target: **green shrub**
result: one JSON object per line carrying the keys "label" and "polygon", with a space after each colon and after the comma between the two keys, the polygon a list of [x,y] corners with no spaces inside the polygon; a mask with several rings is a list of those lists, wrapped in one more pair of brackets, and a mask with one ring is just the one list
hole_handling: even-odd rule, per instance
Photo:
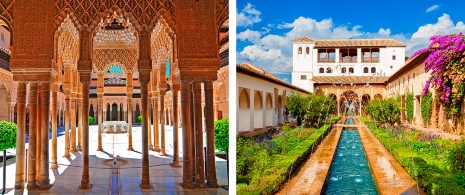
{"label": "green shrub", "polygon": [[138,116],[136,119],[137,124],[138,123],[142,123],[142,116]]}
{"label": "green shrub", "polygon": [[386,99],[380,100],[373,100],[368,103],[366,107],[366,110],[369,115],[376,120],[385,124],[389,124],[392,126],[398,121],[400,120],[401,108],[400,102],[396,99],[391,97]]}
{"label": "green shrub", "polygon": [[295,93],[293,92],[289,98],[287,104],[287,108],[292,117],[295,117],[297,120],[297,125],[299,126],[303,124],[306,127],[314,127],[318,128],[326,119],[334,110],[336,106],[333,101],[331,97],[320,94],[310,94],[304,95],[300,93]]}
{"label": "green shrub", "polygon": [[462,140],[462,141],[455,145],[454,146],[447,157],[447,159],[451,167],[450,167],[452,171],[457,172],[464,172],[465,170],[465,140]]}
{"label": "green shrub", "polygon": [[229,119],[225,118],[227,119],[218,120],[214,122],[215,140],[215,147],[216,149],[221,151],[225,151],[228,149],[229,139]]}
{"label": "green shrub", "polygon": [[89,116],[88,120],[89,124],[94,124],[95,123],[95,119],[91,116]]}
{"label": "green shrub", "polygon": [[17,128],[16,124],[10,122],[4,121],[0,121],[0,151],[13,148],[16,148],[16,140]]}
{"label": "green shrub", "polygon": [[414,96],[413,92],[409,92],[408,94],[407,92],[406,101],[406,115],[407,121],[412,122],[413,117],[414,101]]}
{"label": "green shrub", "polygon": [[431,118],[432,112],[433,101],[432,94],[431,92],[428,92],[425,96],[421,98],[420,106],[421,108],[421,114],[423,121],[424,124],[429,124]]}

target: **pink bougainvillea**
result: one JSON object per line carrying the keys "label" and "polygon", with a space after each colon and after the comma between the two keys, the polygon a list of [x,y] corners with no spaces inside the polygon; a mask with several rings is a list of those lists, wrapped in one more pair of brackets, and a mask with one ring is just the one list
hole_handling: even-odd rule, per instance
{"label": "pink bougainvillea", "polygon": [[412,56],[412,57],[429,52],[429,56],[425,59],[425,70],[426,72],[430,71],[430,79],[427,81],[423,90],[423,96],[428,92],[430,86],[434,88],[442,104],[446,107],[446,111],[453,116],[458,116],[460,113],[461,106],[463,102],[464,93],[465,65],[465,36],[461,33],[457,34],[445,35],[443,36],[437,35],[430,38],[432,42],[428,47],[417,51]]}

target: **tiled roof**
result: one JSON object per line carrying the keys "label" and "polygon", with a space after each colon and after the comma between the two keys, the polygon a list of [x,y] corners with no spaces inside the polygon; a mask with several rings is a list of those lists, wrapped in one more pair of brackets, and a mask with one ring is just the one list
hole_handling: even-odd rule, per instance
{"label": "tiled roof", "polygon": [[306,93],[310,93],[310,92],[306,90],[293,85],[286,82],[280,79],[274,75],[249,63],[245,63],[243,64],[237,64],[237,71],[239,72],[241,71],[251,73],[258,76],[270,81],[276,83],[301,91]]}
{"label": "tiled roof", "polygon": [[311,37],[306,36],[302,36],[304,37],[297,38],[291,41],[294,43],[295,42],[315,42],[315,40],[310,38]]}
{"label": "tiled roof", "polygon": [[307,36],[304,36],[299,38],[292,40],[293,43],[298,42],[315,42],[315,47],[368,47],[389,46],[401,47],[405,47],[406,45],[399,41],[397,41],[393,39],[343,39],[321,40],[316,40],[312,39]]}
{"label": "tiled roof", "polygon": [[387,81],[389,77],[385,76],[313,76],[312,80],[316,83],[321,84],[367,84],[365,83],[376,84],[383,83]]}
{"label": "tiled roof", "polygon": [[397,41],[393,39],[347,39],[343,40],[317,40],[315,46],[316,47],[367,47],[386,46],[392,46],[405,47],[406,45],[401,42]]}

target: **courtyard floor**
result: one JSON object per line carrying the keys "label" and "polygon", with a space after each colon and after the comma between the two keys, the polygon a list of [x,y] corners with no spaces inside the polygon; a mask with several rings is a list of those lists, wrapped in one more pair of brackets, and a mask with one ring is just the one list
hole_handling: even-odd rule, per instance
{"label": "courtyard floor", "polygon": [[[222,188],[184,189],[179,185],[182,181],[182,167],[174,168],[168,164],[172,163],[173,146],[173,131],[172,126],[166,126],[166,152],[169,156],[160,156],[158,152],[149,151],[150,161],[150,178],[153,188],[148,190],[139,188],[139,184],[141,180],[142,144],[141,127],[133,126],[133,143],[134,151],[127,151],[128,143],[126,134],[111,135],[103,134],[102,141],[104,151],[97,151],[98,142],[97,126],[90,126],[89,142],[90,180],[93,187],[89,190],[82,190],[78,188],[82,177],[82,157],[81,152],[76,152],[71,154],[71,158],[64,158],[65,140],[63,132],[59,132],[59,136],[57,140],[57,146],[59,168],[56,170],[50,170],[50,181],[53,185],[49,190],[25,190],[21,192],[13,190],[15,177],[15,158],[7,159],[7,189],[11,189],[7,194],[109,194],[111,188],[113,155],[117,157],[119,194],[228,194],[228,192]],[[216,165],[218,185],[228,185],[226,161],[216,157]],[[182,142],[180,142],[180,160],[182,162]],[[0,177],[0,184],[4,181]],[[1,169],[0,174],[3,174],[3,169]],[[181,134],[178,140],[182,140]],[[51,139],[48,144],[51,146]]]}

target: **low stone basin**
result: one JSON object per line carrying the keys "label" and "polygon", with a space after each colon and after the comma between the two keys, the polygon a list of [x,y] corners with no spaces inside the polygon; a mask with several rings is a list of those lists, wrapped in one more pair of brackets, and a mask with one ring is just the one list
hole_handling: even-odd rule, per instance
{"label": "low stone basin", "polygon": [[124,121],[104,121],[106,122],[102,122],[103,132],[103,133],[110,134],[118,134],[127,133],[128,131],[128,126],[126,122]]}

